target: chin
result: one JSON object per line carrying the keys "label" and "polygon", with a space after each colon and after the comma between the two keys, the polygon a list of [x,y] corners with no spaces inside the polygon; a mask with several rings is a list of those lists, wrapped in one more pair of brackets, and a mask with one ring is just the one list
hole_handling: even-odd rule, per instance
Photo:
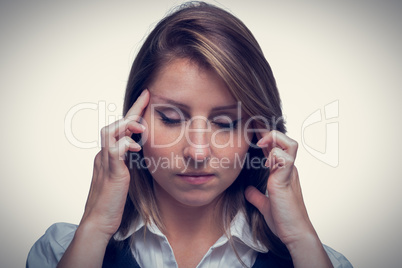
{"label": "chin", "polygon": [[174,198],[178,201],[178,202],[185,206],[194,207],[200,207],[209,205],[217,200],[217,196],[213,196],[209,194],[203,193],[186,193],[182,195]]}

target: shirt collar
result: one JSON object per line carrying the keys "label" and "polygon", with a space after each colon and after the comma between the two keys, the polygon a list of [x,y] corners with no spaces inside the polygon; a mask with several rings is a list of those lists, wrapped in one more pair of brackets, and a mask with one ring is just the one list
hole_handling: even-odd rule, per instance
{"label": "shirt collar", "polygon": [[[114,235],[114,239],[120,241],[124,240],[143,229],[144,226],[145,228],[145,223],[142,217],[140,215],[137,220],[131,224],[128,231],[126,235],[122,235],[119,231]],[[147,225],[147,228],[150,232],[159,236],[164,236],[164,235],[156,225],[151,218],[151,223]]]}
{"label": "shirt collar", "polygon": [[260,241],[256,241],[253,237],[253,235],[250,227],[247,221],[246,217],[244,213],[240,211],[240,213],[239,211],[233,220],[232,220],[230,228],[230,234],[234,237],[236,237],[246,245],[256,251],[265,253],[269,251],[268,250]]}
{"label": "shirt collar", "polygon": [[[231,236],[236,238],[249,247],[255,251],[265,253],[269,251],[260,241],[256,241],[253,237],[251,230],[244,213],[239,211],[231,222],[230,231]],[[114,239],[120,241],[124,240],[143,229],[145,226],[143,219],[140,216],[139,219],[131,225],[129,231],[124,236],[119,232],[114,235]],[[151,223],[146,226],[147,229],[152,233],[159,236],[166,238],[164,234],[160,230],[151,219]],[[220,246],[228,242],[227,236],[223,235],[211,248],[215,248]]]}

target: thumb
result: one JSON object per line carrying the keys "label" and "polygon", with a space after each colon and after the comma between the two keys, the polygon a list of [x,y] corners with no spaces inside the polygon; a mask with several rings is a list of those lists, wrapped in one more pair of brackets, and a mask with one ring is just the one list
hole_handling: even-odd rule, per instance
{"label": "thumb", "polygon": [[246,200],[256,207],[262,215],[263,215],[266,222],[270,229],[276,234],[276,230],[271,212],[271,207],[269,198],[263,194],[256,188],[253,186],[248,186],[245,191],[245,196]]}
{"label": "thumb", "polygon": [[250,202],[253,205],[264,215],[269,209],[269,202],[267,196],[263,195],[258,189],[253,186],[248,186],[245,191],[245,197],[249,203]]}

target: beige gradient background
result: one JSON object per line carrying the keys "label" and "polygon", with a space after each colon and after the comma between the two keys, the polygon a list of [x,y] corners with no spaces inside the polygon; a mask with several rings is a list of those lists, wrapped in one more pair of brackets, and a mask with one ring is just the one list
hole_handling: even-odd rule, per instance
{"label": "beige gradient background", "polygon": [[[300,143],[297,161],[308,211],[322,242],[343,253],[355,267],[400,267],[402,260],[402,241],[401,162],[401,79],[402,61],[400,52],[402,36],[402,1],[285,1],[240,1],[220,0],[218,5],[227,8],[244,21],[259,41],[277,79],[288,123],[289,135]],[[130,66],[143,38],[163,15],[179,1],[31,1],[0,1],[0,112],[1,118],[0,167],[0,267],[24,267],[29,249],[53,222],[67,222],[78,223],[82,214],[91,179],[93,159],[99,148],[83,149],[72,145],[66,137],[64,122],[69,109],[80,103],[91,103],[100,109],[82,111],[74,115],[71,128],[75,136],[82,141],[98,141],[98,132],[105,123],[110,123],[121,114],[124,90]],[[302,125],[308,115],[334,101],[339,101],[339,117],[329,121],[339,123],[339,165],[332,167],[309,154],[301,142]],[[318,150],[325,151],[325,121],[311,126],[305,130],[306,144]]]}

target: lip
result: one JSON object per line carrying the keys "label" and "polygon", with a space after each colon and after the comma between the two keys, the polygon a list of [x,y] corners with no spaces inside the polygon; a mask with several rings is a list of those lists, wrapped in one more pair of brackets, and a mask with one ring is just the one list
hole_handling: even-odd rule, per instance
{"label": "lip", "polygon": [[190,184],[197,185],[203,184],[208,182],[212,180],[215,176],[214,174],[210,173],[186,173],[182,174],[177,174],[178,177],[184,181]]}

